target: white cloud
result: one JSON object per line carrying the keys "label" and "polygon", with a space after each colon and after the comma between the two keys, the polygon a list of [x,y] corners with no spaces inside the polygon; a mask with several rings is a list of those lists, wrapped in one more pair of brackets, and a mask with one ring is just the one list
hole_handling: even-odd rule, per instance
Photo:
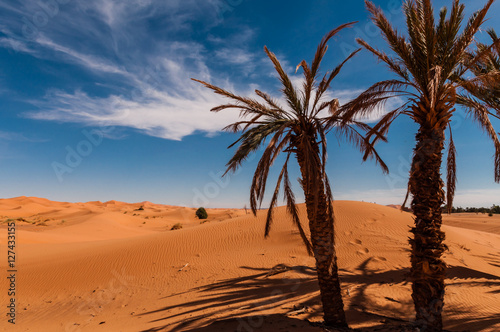
{"label": "white cloud", "polygon": [[[130,96],[118,95],[111,95],[107,97],[94,97],[82,91],[71,93],[56,90],[49,93],[44,101],[32,101],[41,111],[27,113],[28,117],[41,120],[81,123],[87,125],[123,126],[136,129],[148,135],[169,139],[179,140],[198,131],[212,134],[238,119],[238,111],[227,111],[216,114],[209,112],[211,108],[227,101],[189,78],[193,77],[211,81],[210,73],[202,54],[202,47],[192,42],[182,43],[174,41],[164,57],[150,58],[155,67],[137,68],[133,65],[129,67],[133,74],[99,58],[83,54],[45,39],[39,39],[40,44],[65,54],[85,68],[105,73],[112,73],[122,76],[129,85],[135,88]],[[230,82],[222,82],[225,87],[232,90]]]}
{"label": "white cloud", "polygon": [[124,76],[133,77],[126,71],[106,61],[96,57],[80,53],[72,49],[58,44],[50,40],[46,36],[41,36],[36,40],[39,45],[53,50],[64,54],[70,57],[72,61],[76,61],[85,67],[90,70],[94,70],[99,71],[104,73],[119,74]]}
{"label": "white cloud", "polygon": [[[218,0],[201,3],[193,0],[161,2],[144,0],[135,0],[128,2],[106,0],[100,1],[72,2],[71,6],[61,6],[58,14],[45,26],[41,27],[36,39],[26,41],[4,38],[0,38],[0,47],[9,47],[37,57],[76,65],[98,76],[94,84],[115,92],[103,97],[71,87],[64,91],[50,89],[45,99],[32,101],[40,110],[26,114],[32,118],[42,120],[80,123],[84,125],[105,125],[129,127],[149,135],[176,140],[199,131],[212,134],[238,118],[236,110],[213,114],[208,109],[227,101],[189,79],[192,77],[208,81],[235,91],[232,83],[234,79],[218,74],[216,80],[209,67],[217,61],[232,68],[228,71],[238,70],[240,77],[276,76],[271,63],[261,49],[256,52],[249,51],[248,46],[255,33],[250,27],[243,27],[233,35],[223,39],[210,35],[205,44],[193,40],[177,38],[176,33],[180,29],[189,29],[193,19],[201,19],[212,24],[219,19],[217,11]],[[344,104],[362,91],[355,90],[332,90],[325,95],[325,99],[337,98]],[[147,22],[152,18],[157,19],[161,27],[159,36],[151,35]],[[396,101],[391,101],[386,107],[366,118],[368,122],[376,122]],[[246,82],[249,88],[239,89],[235,92],[244,95],[251,95],[256,83]],[[293,72],[295,67],[288,64],[285,57],[277,55],[286,71]],[[39,8],[30,5],[22,10],[18,9],[15,14],[36,12]],[[302,74],[290,75],[294,83],[301,89]],[[280,98],[282,105],[286,105],[277,91],[268,91]],[[217,45],[213,50],[207,48],[209,43]],[[277,87],[279,82],[276,78],[274,82]],[[11,31],[2,28],[4,33]]]}
{"label": "white cloud", "polygon": [[190,89],[186,94],[190,97],[174,96],[168,93],[150,89],[144,89],[141,96],[136,100],[132,100],[119,96],[112,96],[105,98],[94,98],[81,91],[70,94],[55,90],[46,101],[37,104],[42,110],[38,112],[27,115],[34,119],[64,122],[75,122],[93,126],[122,126],[136,129],[148,135],[167,139],[178,140],[197,131],[213,134],[232,122],[237,121],[238,113],[230,110],[216,114],[208,111],[213,107],[220,104],[224,101],[212,92],[192,82]]}
{"label": "white cloud", "polygon": [[30,48],[27,44],[22,41],[11,38],[0,37],[0,47],[11,49],[15,51],[20,52],[31,54],[36,54],[36,51]]}
{"label": "white cloud", "polygon": [[[15,6],[0,4],[0,8],[9,13],[0,25],[0,31],[9,37],[0,37],[0,47],[9,48],[46,60],[69,63],[87,71],[96,77],[94,84],[111,92],[103,96],[75,87],[59,90],[47,87],[46,99],[29,101],[39,109],[24,115],[34,119],[61,122],[73,122],[91,126],[96,125],[121,126],[135,129],[145,134],[168,139],[178,140],[197,131],[213,134],[238,118],[239,112],[230,110],[216,114],[209,112],[210,108],[228,101],[189,79],[193,77],[215,83],[228,89],[235,90],[233,86],[223,74],[213,79],[208,64],[219,59],[221,63],[230,63],[244,75],[254,71],[255,55],[248,50],[247,42],[254,37],[253,29],[244,26],[237,28],[233,36],[219,41],[216,50],[207,50],[205,44],[176,35],[181,31],[193,29],[192,22],[201,22],[210,26],[219,23],[220,0],[200,2],[195,0],[178,0],[164,1],[134,0],[126,2],[111,0],[98,1],[90,0],[83,2],[74,2],[59,6],[59,10],[34,32],[35,38],[22,38],[22,17],[29,19],[41,10],[35,3],[25,3]],[[158,26],[151,30],[150,23],[153,19]],[[244,95],[248,92],[235,91]],[[206,43],[214,43],[215,38]]]}
{"label": "white cloud", "polygon": [[253,61],[253,54],[249,53],[244,50],[235,48],[232,49],[228,48],[224,48],[216,51],[216,56],[228,63],[233,64],[240,64],[238,65],[250,63]]}
{"label": "white cloud", "polygon": [[23,133],[14,132],[0,131],[0,141],[10,141],[27,142],[31,142],[35,143],[40,142],[45,142],[48,140],[35,138],[25,136]]}

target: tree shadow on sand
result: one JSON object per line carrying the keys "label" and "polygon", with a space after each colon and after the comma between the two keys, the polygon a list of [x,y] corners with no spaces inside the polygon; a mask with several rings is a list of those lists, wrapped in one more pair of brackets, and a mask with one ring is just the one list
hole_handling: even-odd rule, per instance
{"label": "tree shadow on sand", "polygon": [[497,254],[492,253],[488,253],[486,256],[478,255],[473,255],[475,256],[485,260],[489,265],[500,268],[500,253],[495,253]]}
{"label": "tree shadow on sand", "polygon": [[[177,305],[167,306],[139,315],[145,317],[160,313],[162,317],[149,321],[158,326],[142,331],[211,331],[209,327],[213,330],[228,331],[278,331],[281,326],[296,327],[306,323],[309,318],[321,316],[320,311],[311,309],[314,305],[319,309],[320,302],[315,269],[307,266],[290,266],[280,265],[278,270],[247,267],[240,268],[252,271],[251,275],[225,280],[201,287],[194,288],[182,294],[174,294],[161,300],[180,295],[193,294],[196,299]],[[397,323],[408,322],[407,317],[413,314],[413,305],[409,294],[405,302],[386,297],[384,302],[367,294],[367,290],[373,286],[386,284],[390,286],[407,287],[406,276],[409,270],[403,269],[385,271],[369,269],[369,263],[375,258],[368,258],[353,271],[341,270],[341,279],[344,286],[348,285],[355,289],[346,299],[346,313],[348,320],[355,317],[356,323],[371,322]],[[447,326],[478,331],[500,323],[500,314],[487,317],[470,317],[472,313],[477,312],[477,308],[455,308],[447,305]],[[486,286],[492,288],[491,294],[500,293],[500,277],[464,267],[456,266],[448,268],[448,278],[464,278],[463,282],[453,279],[453,285]],[[281,314],[271,313],[262,315],[262,312],[278,307],[280,311],[288,311]],[[302,309],[299,319],[290,316],[296,314],[297,309]],[[375,327],[372,331],[384,331]],[[199,327],[202,323],[208,327]]]}

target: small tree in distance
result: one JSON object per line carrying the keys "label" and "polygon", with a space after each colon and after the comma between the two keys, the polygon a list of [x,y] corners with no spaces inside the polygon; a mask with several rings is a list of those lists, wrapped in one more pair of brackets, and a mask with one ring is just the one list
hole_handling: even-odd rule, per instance
{"label": "small tree in distance", "polygon": [[204,207],[201,207],[197,209],[196,213],[195,213],[198,218],[201,219],[207,219],[208,217],[208,215]]}

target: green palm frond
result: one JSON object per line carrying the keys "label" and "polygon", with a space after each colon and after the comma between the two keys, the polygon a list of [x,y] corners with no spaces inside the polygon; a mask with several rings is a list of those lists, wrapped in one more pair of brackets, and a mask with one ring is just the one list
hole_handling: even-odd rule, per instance
{"label": "green palm frond", "polygon": [[[408,0],[402,5],[407,27],[406,35],[400,34],[391,24],[381,9],[370,1],[366,0],[365,3],[373,22],[377,26],[392,52],[388,54],[375,48],[362,39],[358,39],[358,43],[386,65],[389,70],[396,74],[397,78],[376,83],[353,100],[342,106],[341,111],[344,123],[367,116],[385,105],[388,100],[397,97],[408,100],[402,107],[390,110],[366,133],[372,147],[380,139],[374,136],[375,132],[385,136],[395,119],[404,114],[409,116],[421,126],[442,131],[447,128],[456,109],[455,104],[464,105],[493,141],[497,150],[498,136],[491,125],[489,117],[500,117],[500,40],[492,29],[488,33],[492,39],[492,45],[476,44],[474,37],[481,29],[486,19],[487,14],[494,0],[487,0],[485,5],[477,11],[463,25],[465,6],[458,0],[453,0],[450,11],[443,7],[436,18],[430,0]],[[456,173],[454,169],[456,151],[450,136],[448,163],[449,167],[447,196],[451,203],[455,192]],[[497,165],[494,180],[499,181]],[[498,153],[495,153],[495,166],[498,162]],[[470,96],[477,98],[470,101]],[[365,157],[369,150],[365,151]],[[477,50],[473,51],[475,45]]]}
{"label": "green palm frond", "polygon": [[297,91],[293,85],[292,81],[283,69],[280,63],[276,57],[274,53],[270,52],[267,47],[264,47],[265,52],[273,63],[274,67],[278,74],[283,87],[282,90],[290,109],[293,113],[297,112],[296,116],[302,116],[304,111],[301,104]]}
{"label": "green palm frond", "polygon": [[[255,170],[250,190],[250,205],[254,215],[261,206],[265,195],[270,170],[280,154],[285,153],[286,159],[274,189],[266,219],[265,236],[269,235],[273,220],[273,211],[278,202],[280,190],[282,186],[288,212],[292,217],[293,224],[297,227],[309,253],[312,254],[311,244],[308,240],[300,221],[294,195],[288,173],[288,164],[291,154],[295,154],[300,162],[302,178],[300,182],[306,196],[312,200],[312,215],[307,214],[310,220],[317,216],[320,197],[327,198],[327,219],[333,224],[332,194],[326,171],[327,149],[327,133],[335,127],[341,135],[346,135],[348,140],[368,156],[373,156],[385,171],[387,168],[370,143],[360,132],[373,129],[362,123],[354,121],[342,122],[342,118],[338,116],[340,108],[338,99],[324,100],[326,92],[347,61],[354,57],[360,50],[355,51],[349,55],[336,67],[325,75],[318,81],[320,65],[328,49],[327,42],[342,30],[352,26],[355,22],[342,25],[326,34],[321,41],[310,64],[302,60],[295,70],[303,69],[304,81],[302,87],[295,87],[291,78],[285,71],[274,53],[264,47],[265,52],[273,64],[282,86],[281,91],[286,104],[282,105],[269,94],[258,90],[254,90],[259,100],[240,96],[209,83],[193,79],[232,102],[214,107],[212,111],[217,112],[228,109],[239,111],[241,119],[223,129],[241,135],[230,147],[236,147],[236,151],[227,164],[226,173],[234,171],[252,154],[265,147]],[[335,121],[321,115],[323,110],[328,110],[331,115],[336,114]],[[379,133],[373,133],[380,139],[386,140]]]}
{"label": "green palm frond", "polygon": [[449,134],[450,132],[449,142],[447,162],[447,168],[446,166],[447,174],[447,207],[448,213],[451,213],[453,206],[453,201],[455,194],[457,178],[456,167],[456,150],[455,145],[453,139],[451,128],[449,126]]}

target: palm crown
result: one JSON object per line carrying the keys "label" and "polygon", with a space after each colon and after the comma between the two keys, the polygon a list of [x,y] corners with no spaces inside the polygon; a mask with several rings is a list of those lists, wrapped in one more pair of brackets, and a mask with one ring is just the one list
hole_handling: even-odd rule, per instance
{"label": "palm crown", "polygon": [[[465,6],[458,1],[454,0],[449,15],[446,7],[440,10],[438,23],[434,19],[431,0],[411,0],[406,2],[403,7],[406,16],[408,37],[401,35],[391,25],[381,10],[369,1],[365,1],[374,22],[381,31],[389,46],[396,56],[392,57],[380,50],[375,49],[362,39],[356,41],[372,53],[390,69],[398,78],[376,83],[354,100],[344,106],[340,113],[345,117],[345,121],[371,112],[392,97],[406,97],[407,102],[386,114],[374,127],[369,137],[376,132],[386,135],[394,120],[403,113],[409,116],[418,124],[430,130],[440,130],[449,129],[449,152],[447,160],[447,194],[448,208],[451,209],[456,184],[455,151],[450,124],[456,102],[467,106],[464,110],[478,122],[495,144],[495,180],[500,182],[500,142],[493,128],[489,117],[493,114],[471,97],[467,92],[486,98],[486,86],[499,80],[499,69],[478,72],[478,64],[485,63],[491,54],[491,48],[483,45],[473,56],[469,51],[475,40],[475,36],[484,22],[486,14],[494,0],[489,0],[485,6],[471,16],[463,31],[459,32],[464,18]],[[372,142],[376,141],[383,136],[377,135]],[[499,65],[498,57],[493,64]],[[498,39],[494,42],[498,45]]]}
{"label": "palm crown", "polygon": [[[265,47],[265,52],[272,62],[282,84],[282,91],[287,107],[283,107],[278,101],[260,90],[254,91],[263,101],[240,96],[208,83],[194,79],[219,94],[232,100],[233,103],[217,106],[211,110],[215,112],[230,108],[238,109],[243,119],[224,128],[225,131],[242,132],[241,137],[229,147],[238,146],[237,150],[227,165],[227,172],[236,170],[251,153],[255,152],[268,141],[253,178],[251,187],[250,204],[254,215],[263,200],[270,168],[282,151],[287,155],[279,176],[271,201],[266,223],[265,236],[269,234],[273,216],[273,209],[278,201],[280,188],[282,183],[288,211],[292,215],[294,223],[298,228],[302,238],[310,253],[311,247],[300,223],[288,171],[288,163],[292,152],[304,162],[305,170],[302,174],[301,184],[305,192],[309,192],[316,196],[321,183],[326,189],[328,203],[329,215],[332,215],[331,200],[332,196],[328,179],[325,171],[326,159],[326,134],[332,127],[369,156],[373,156],[386,171],[387,167],[361,132],[372,129],[367,125],[355,120],[340,123],[338,98],[326,100],[325,94],[345,63],[355,55],[359,50],[352,53],[332,71],[326,74],[319,80],[319,71],[321,62],[327,50],[327,42],[342,29],[352,26],[355,22],[342,25],[328,33],[322,40],[318,47],[311,65],[304,60],[297,66],[297,70],[302,66],[304,77],[302,91],[296,88],[274,54]],[[319,185],[315,188],[308,188],[307,183],[315,183]],[[331,118],[336,118],[335,125],[331,125]],[[329,114],[321,114],[327,110]],[[325,125],[329,119],[330,125]]]}

